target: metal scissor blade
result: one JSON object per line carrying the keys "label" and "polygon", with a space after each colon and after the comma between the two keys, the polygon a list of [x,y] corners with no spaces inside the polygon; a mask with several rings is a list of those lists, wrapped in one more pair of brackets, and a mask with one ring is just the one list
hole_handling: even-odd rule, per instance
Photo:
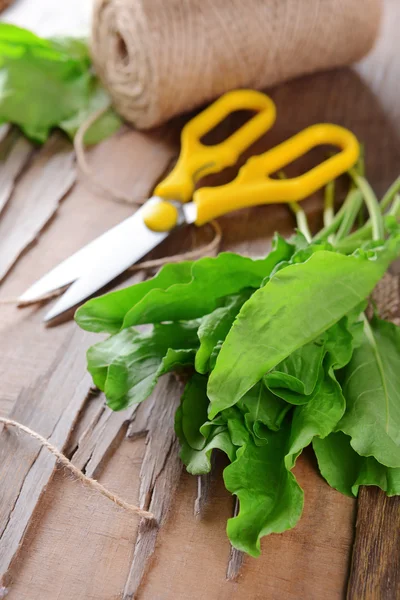
{"label": "metal scissor blade", "polygon": [[86,246],[60,264],[34,284],[18,299],[23,302],[32,301],[40,298],[49,293],[74,281],[75,282],[60,299],[46,316],[44,320],[50,320],[77,304],[111,281],[164,240],[169,232],[154,232],[148,229],[143,221],[142,213],[145,209],[141,207],[136,213],[94,240]]}
{"label": "metal scissor blade", "polygon": [[[36,282],[17,299],[21,302],[33,302],[45,296],[50,293],[71,283],[83,275],[86,270],[96,265],[98,258],[105,248],[109,249],[113,243],[115,246],[120,238],[120,232],[125,230],[129,231],[135,228],[135,223],[137,218],[141,219],[142,207],[133,215],[98,237],[55,267]],[[130,242],[128,250],[133,246]]]}
{"label": "metal scissor blade", "polygon": [[145,225],[142,215],[145,207],[141,207],[135,214],[101,236],[103,243],[98,246],[96,255],[94,260],[88,261],[80,276],[70,287],[46,315],[44,320],[49,321],[83,301],[114,279],[160,243],[168,236],[169,232],[153,232]]}

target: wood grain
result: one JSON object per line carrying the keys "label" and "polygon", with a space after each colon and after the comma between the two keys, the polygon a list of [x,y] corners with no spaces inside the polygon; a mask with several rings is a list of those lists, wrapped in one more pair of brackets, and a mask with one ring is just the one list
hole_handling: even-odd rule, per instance
{"label": "wood grain", "polygon": [[14,188],[15,180],[21,173],[34,151],[33,145],[23,136],[15,130],[9,129],[4,132],[6,134],[0,143],[0,214],[8,201]]}
{"label": "wood grain", "polygon": [[140,489],[139,498],[140,506],[149,510],[155,515],[158,526],[143,520],[140,524],[132,563],[124,589],[123,600],[131,600],[135,598],[156,547],[159,529],[164,524],[182,472],[182,464],[179,458],[179,444],[175,436],[173,423],[175,413],[182,391],[182,386],[177,384],[172,375],[164,379],[150,400],[140,406],[136,417],[128,429],[128,437],[135,439],[138,436],[146,435],[146,449],[140,473]]}
{"label": "wood grain", "polygon": [[[28,324],[32,325],[38,339],[46,332],[55,343],[44,349],[48,370],[42,381],[32,383],[32,387],[20,393],[11,412],[13,418],[27,424],[47,437],[61,449],[66,443],[83,408],[92,382],[86,371],[85,349],[88,345],[91,336],[68,323],[62,327],[45,331],[39,320],[44,309],[28,309]],[[0,559],[1,573],[6,574],[22,541],[39,499],[54,470],[54,458],[43,451],[33,442],[3,431],[0,437],[0,453],[5,459],[0,463],[1,493],[0,512],[2,525],[0,541]],[[121,430],[134,413],[136,406],[125,413],[115,413],[104,407],[104,399],[96,397],[96,406],[91,394],[68,446],[72,460],[92,476],[96,473],[105,456],[110,457]],[[22,365],[15,363],[7,352],[12,338],[8,335],[8,340],[2,337],[5,369],[14,366],[15,379]],[[49,241],[49,256],[53,261],[62,244],[57,243],[55,253],[52,248],[57,235],[53,227],[43,235],[44,242]],[[19,319],[24,329],[18,328],[22,340],[27,340],[31,334],[24,324],[23,311],[16,311],[12,313]],[[145,146],[142,153],[139,146],[131,145],[135,153],[128,158],[146,161],[150,158]],[[90,198],[87,188],[77,189],[67,199],[73,203],[75,198],[81,203],[82,191]],[[104,208],[103,229],[110,225],[109,209],[111,205],[104,200]],[[93,197],[92,214],[102,215],[101,203]],[[93,152],[98,166],[103,161],[108,163],[108,157],[100,152]],[[166,150],[159,153],[160,161],[159,170],[164,169]],[[39,269],[34,260],[34,268],[27,275],[31,278]],[[15,455],[20,450],[25,460],[16,462]],[[34,248],[23,260],[28,261],[38,248]],[[2,324],[4,331],[10,323],[8,318]],[[130,208],[121,207],[126,217]],[[50,171],[48,175],[50,185],[54,174]],[[165,147],[164,135],[160,140],[160,146]],[[75,221],[76,206],[71,214]],[[5,287],[12,287],[12,282],[7,281]],[[119,137],[114,144],[118,146],[121,141]],[[67,246],[64,250],[67,254],[71,251]],[[141,278],[142,274],[137,274],[133,279]],[[79,212],[81,217],[85,215],[81,208]],[[118,211],[114,211],[113,218],[117,217]],[[76,394],[72,393],[76,382]],[[152,169],[157,167],[154,159]],[[174,151],[171,145],[170,158]],[[86,227],[85,235],[91,231]],[[155,177],[150,169],[149,176]],[[68,379],[68,386],[62,385]],[[134,183],[132,174],[130,184]],[[16,194],[20,191],[17,184]],[[74,231],[80,231],[75,225]],[[19,283],[25,279],[20,277]],[[54,357],[54,349],[58,350]]]}
{"label": "wood grain", "polygon": [[358,502],[355,543],[353,549],[351,571],[347,593],[347,600],[393,600],[400,597],[400,497],[389,498],[379,488],[362,486],[360,490]]}
{"label": "wood grain", "polygon": [[[49,439],[52,444],[62,450],[87,396],[91,381],[86,369],[86,359],[83,351],[91,336],[85,332],[75,329],[68,344],[60,348],[60,352],[55,356],[48,372],[34,388],[22,391],[20,397],[9,417],[20,422]],[[0,456],[1,471],[0,476],[0,579],[4,578],[20,546],[38,501],[47,485],[53,472],[56,460],[46,449],[41,449],[37,441],[15,431],[3,428],[1,435]],[[63,384],[68,379],[68,387]],[[14,459],[19,455],[19,461]]]}
{"label": "wood grain", "polygon": [[[74,154],[68,141],[60,135],[54,134],[35,158],[32,165],[23,176],[13,195],[12,200],[2,216],[0,223],[0,281],[7,273],[21,254],[35,239],[56,211],[62,199],[74,183],[76,175],[74,163]],[[19,158],[10,163],[14,168],[11,173],[15,172],[15,163],[18,168],[21,162]],[[22,151],[18,147],[18,156]],[[8,185],[13,185],[9,180]]]}
{"label": "wood grain", "polygon": [[[16,600],[120,600],[132,557],[137,531],[138,519],[116,507],[106,499],[82,486],[62,469],[58,469],[39,504],[21,550],[14,564],[12,581],[7,599]],[[124,440],[109,458],[101,475],[101,482],[110,489],[123,496],[128,502],[137,503],[139,474],[144,450],[143,441],[132,442]]]}

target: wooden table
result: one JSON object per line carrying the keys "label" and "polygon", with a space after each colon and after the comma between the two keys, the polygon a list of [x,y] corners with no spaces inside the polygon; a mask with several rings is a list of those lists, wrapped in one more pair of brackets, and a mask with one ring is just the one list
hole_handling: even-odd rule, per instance
{"label": "wooden table", "polygon": [[[146,600],[334,600],[344,596],[348,580],[355,532],[356,502],[332,490],[317,473],[314,459],[306,451],[294,470],[305,491],[305,511],[299,524],[293,531],[263,539],[261,559],[245,558],[238,581],[225,581],[230,551],[224,524],[233,511],[232,497],[223,489],[220,464],[216,465],[202,519],[194,519],[193,508],[197,492],[197,480],[181,471],[171,424],[181,387],[172,377],[163,379],[153,397],[136,410],[114,413],[105,408],[103,398],[90,391],[91,381],[85,370],[85,351],[94,338],[70,322],[48,329],[41,324],[45,306],[17,310],[13,304],[2,304],[0,314],[0,415],[9,415],[43,434],[65,452],[76,465],[131,502],[152,498],[152,507],[165,518],[160,531],[139,527],[135,518],[79,484],[64,469],[54,469],[54,459],[21,433],[10,430],[0,432],[0,569],[11,600],[106,600],[137,597]],[[0,273],[9,272],[0,289],[0,299],[15,297],[40,275],[101,232],[130,214],[133,208],[103,199],[82,182],[77,182],[71,145],[56,133],[43,149],[35,150],[19,136],[7,134],[1,145],[4,160],[0,171],[0,204],[9,200],[0,220]],[[329,120],[351,128],[366,146],[367,175],[378,193],[382,193],[400,172],[399,46],[400,6],[398,0],[386,0],[386,12],[379,41],[370,56],[358,66],[304,78],[277,87],[270,92],[278,107],[278,123],[255,149],[265,150],[312,123]],[[374,490],[364,493],[359,511],[365,525],[359,530],[348,598],[389,599],[400,598],[399,549],[399,504],[396,499],[388,501]],[[178,152],[180,121],[151,133],[123,132],[90,152],[91,165],[102,180],[132,194],[137,199],[144,199]],[[288,232],[294,223],[285,206],[259,207],[222,218],[223,247],[256,256],[267,251],[273,230]],[[210,234],[206,230],[182,239],[175,237],[154,254],[174,253],[204,240]],[[304,203],[314,225],[320,220],[320,195]],[[308,167],[321,155],[312,154],[295,164],[293,173]],[[24,249],[42,229],[36,244]],[[386,532],[391,544],[381,547]],[[22,253],[12,269],[9,262]],[[149,409],[157,401],[157,414]],[[231,177],[234,171],[228,170],[222,177]]]}

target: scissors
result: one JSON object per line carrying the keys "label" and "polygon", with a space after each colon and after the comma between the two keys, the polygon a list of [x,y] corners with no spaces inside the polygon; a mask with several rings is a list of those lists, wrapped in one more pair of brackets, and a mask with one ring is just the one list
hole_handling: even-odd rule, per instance
{"label": "scissors", "polygon": [[[251,157],[240,169],[235,179],[225,185],[195,189],[196,182],[205,175],[218,172],[235,163],[244,150],[270,129],[275,122],[276,110],[274,103],[266,94],[253,90],[236,90],[225,94],[186,124],[181,133],[181,153],[175,166],[168,176],[155,187],[154,196],[132,215],[66,259],[36,282],[19,298],[20,302],[32,302],[60,288],[71,285],[43,319],[49,321],[85,300],[118,276],[159,244],[177,227],[186,224],[202,225],[224,214],[242,208],[263,204],[300,201],[346,171],[357,162],[359,154],[359,145],[354,135],[345,128],[332,124],[317,124],[309,127],[263,154]],[[270,176],[313,148],[324,143],[338,147],[340,151],[302,175],[287,179],[274,179]],[[232,113],[239,110],[252,110],[255,115],[222,142],[211,146],[202,144],[201,138]]]}

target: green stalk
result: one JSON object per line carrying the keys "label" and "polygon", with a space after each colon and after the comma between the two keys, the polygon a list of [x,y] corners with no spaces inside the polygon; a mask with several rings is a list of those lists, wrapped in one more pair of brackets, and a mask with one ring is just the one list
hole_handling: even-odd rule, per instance
{"label": "green stalk", "polygon": [[[306,238],[307,242],[311,242],[312,237],[310,231],[306,214],[297,202],[290,202],[289,206],[296,218],[296,223],[299,230],[304,236]],[[277,173],[278,178],[282,180],[287,179],[286,173],[282,170]]]}
{"label": "green stalk", "polygon": [[304,236],[306,238],[307,242],[311,242],[312,238],[309,227],[307,217],[304,211],[297,202],[290,202],[289,205],[290,208],[295,215],[296,219],[297,227]]}
{"label": "green stalk", "polygon": [[331,234],[336,232],[345,216],[347,211],[353,202],[350,196],[351,192],[350,191],[345,200],[340,208],[334,217],[330,225],[322,229],[312,238],[316,241],[326,239]]}
{"label": "green stalk", "polygon": [[[352,234],[348,235],[346,239],[350,241],[354,241],[358,240],[361,242],[366,239],[370,238],[372,233],[372,225],[370,221],[367,221],[364,226],[360,228]],[[393,201],[392,205],[389,211],[383,217],[383,221],[385,225],[388,217],[393,216],[398,219],[400,218],[400,195],[396,194]]]}
{"label": "green stalk", "polygon": [[323,219],[324,227],[329,227],[333,220],[334,216],[334,208],[335,186],[335,181],[333,180],[327,183],[325,188],[324,201],[324,206]]}
{"label": "green stalk", "polygon": [[400,175],[393,183],[389,188],[383,197],[380,204],[382,212],[387,208],[395,197],[400,191]]}
{"label": "green stalk", "polygon": [[384,239],[384,231],[383,220],[379,203],[371,187],[365,178],[358,175],[354,169],[350,169],[349,173],[356,185],[363,195],[369,214],[372,226],[372,236],[373,240]]}
{"label": "green stalk", "polygon": [[359,176],[365,177],[365,149],[364,144],[360,144],[360,152],[358,160],[356,165],[355,168],[356,171]]}
{"label": "green stalk", "polygon": [[[395,216],[398,218],[400,217],[399,208],[395,201],[397,196],[400,191],[400,176],[390,187],[384,196],[380,204],[382,214],[387,207],[393,200],[393,203],[390,209],[386,214]],[[365,237],[370,237],[372,229],[370,220],[368,219],[365,224],[361,227],[352,235],[352,239],[365,239]]]}
{"label": "green stalk", "polygon": [[400,194],[396,193],[394,197],[393,203],[390,209],[386,215],[393,216],[399,219],[400,215]]}
{"label": "green stalk", "polygon": [[[370,239],[372,234],[372,225],[370,222],[365,224],[362,228],[352,234],[348,235],[345,239],[339,241],[336,246],[337,250],[344,253],[349,254],[355,250],[364,242]],[[384,217],[384,223],[386,223],[388,219],[393,216],[400,219],[400,195],[397,202],[396,200],[391,209]]]}
{"label": "green stalk", "polygon": [[336,242],[341,240],[345,238],[350,232],[353,226],[361,207],[363,203],[363,197],[361,191],[357,189],[352,189],[349,193],[349,202],[348,207],[345,213],[341,223],[338,231],[335,237]]}

